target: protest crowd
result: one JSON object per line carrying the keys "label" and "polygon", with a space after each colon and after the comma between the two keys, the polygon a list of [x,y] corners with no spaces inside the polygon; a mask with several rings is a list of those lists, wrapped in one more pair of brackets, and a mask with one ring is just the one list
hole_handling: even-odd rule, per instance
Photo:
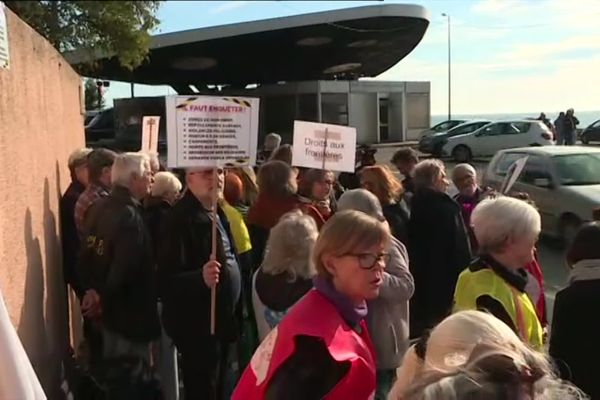
{"label": "protest crowd", "polygon": [[[268,134],[262,146],[257,167],[178,169],[168,172],[154,153],[115,153],[104,148],[75,150],[68,161],[72,182],[60,201],[65,280],[80,302],[85,340],[74,352],[98,387],[110,400],[343,399],[443,400],[448,399],[600,399],[600,383],[596,377],[595,360],[600,359],[600,346],[594,337],[600,323],[582,310],[600,305],[592,293],[600,288],[600,222],[585,223],[570,246],[566,261],[571,269],[570,285],[556,296],[552,325],[548,326],[543,274],[535,247],[541,230],[540,215],[528,197],[518,193],[500,193],[479,186],[475,169],[466,163],[456,166],[448,177],[443,162],[433,159],[421,160],[412,148],[400,148],[391,161],[403,178],[398,179],[390,167],[375,163],[375,148],[358,146],[355,173],[340,173],[292,166],[292,146],[283,144],[278,134]],[[453,199],[446,193],[451,179],[459,192]]]}

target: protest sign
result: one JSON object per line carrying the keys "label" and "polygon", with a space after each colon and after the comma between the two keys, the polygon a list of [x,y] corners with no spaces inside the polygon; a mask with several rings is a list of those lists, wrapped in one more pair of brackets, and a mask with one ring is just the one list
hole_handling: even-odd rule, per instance
{"label": "protest sign", "polygon": [[356,129],[352,127],[301,121],[294,121],[294,132],[292,165],[300,167],[313,168],[336,171],[355,172],[356,135]]}
{"label": "protest sign", "polygon": [[160,116],[143,116],[142,133],[142,138],[141,147],[140,151],[151,153],[158,153],[158,141],[160,120]]}
{"label": "protest sign", "polygon": [[166,98],[167,114],[168,166],[173,167],[220,167],[250,165],[255,164],[256,156],[259,115],[259,98],[200,96],[170,96]]}
{"label": "protest sign", "polygon": [[501,188],[501,193],[508,194],[510,190],[519,177],[523,170],[529,157],[526,156],[517,160],[512,164],[511,164],[507,170],[507,174]]}
{"label": "protest sign", "polygon": [[5,7],[4,3],[0,2],[0,68],[8,69],[10,61],[9,51],[8,34],[6,18],[6,14],[4,8]]}

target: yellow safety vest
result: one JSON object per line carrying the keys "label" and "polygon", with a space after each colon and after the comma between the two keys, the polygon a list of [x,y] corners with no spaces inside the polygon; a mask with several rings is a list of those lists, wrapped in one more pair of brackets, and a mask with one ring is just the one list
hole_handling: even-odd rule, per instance
{"label": "yellow safety vest", "polygon": [[457,284],[454,297],[454,312],[465,310],[477,309],[477,300],[480,296],[487,295],[501,303],[510,316],[522,340],[531,346],[540,349],[543,345],[543,332],[534,307],[528,296],[510,285],[490,268],[485,268],[475,271],[467,269],[460,274]]}
{"label": "yellow safety vest", "polygon": [[250,237],[247,227],[240,212],[228,203],[224,202],[221,207],[226,216],[229,223],[235,246],[238,254],[242,254],[252,249]]}

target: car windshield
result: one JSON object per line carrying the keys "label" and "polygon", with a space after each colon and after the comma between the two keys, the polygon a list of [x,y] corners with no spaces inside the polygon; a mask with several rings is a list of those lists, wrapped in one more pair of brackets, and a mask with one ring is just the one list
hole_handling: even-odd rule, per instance
{"label": "car windshield", "polygon": [[557,174],[561,184],[566,186],[581,185],[595,185],[600,184],[600,153],[591,153],[587,154],[573,154],[556,156],[552,157],[556,167]]}

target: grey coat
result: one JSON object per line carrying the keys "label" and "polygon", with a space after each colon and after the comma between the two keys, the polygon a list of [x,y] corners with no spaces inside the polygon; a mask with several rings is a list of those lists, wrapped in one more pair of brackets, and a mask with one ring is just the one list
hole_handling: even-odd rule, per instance
{"label": "grey coat", "polygon": [[414,291],[414,281],[409,269],[409,261],[407,251],[404,245],[393,237],[390,250],[391,258],[385,269],[383,281],[378,298],[368,302],[368,309],[367,324],[375,348],[377,365],[377,369],[395,369],[400,365],[409,342],[409,301]]}

